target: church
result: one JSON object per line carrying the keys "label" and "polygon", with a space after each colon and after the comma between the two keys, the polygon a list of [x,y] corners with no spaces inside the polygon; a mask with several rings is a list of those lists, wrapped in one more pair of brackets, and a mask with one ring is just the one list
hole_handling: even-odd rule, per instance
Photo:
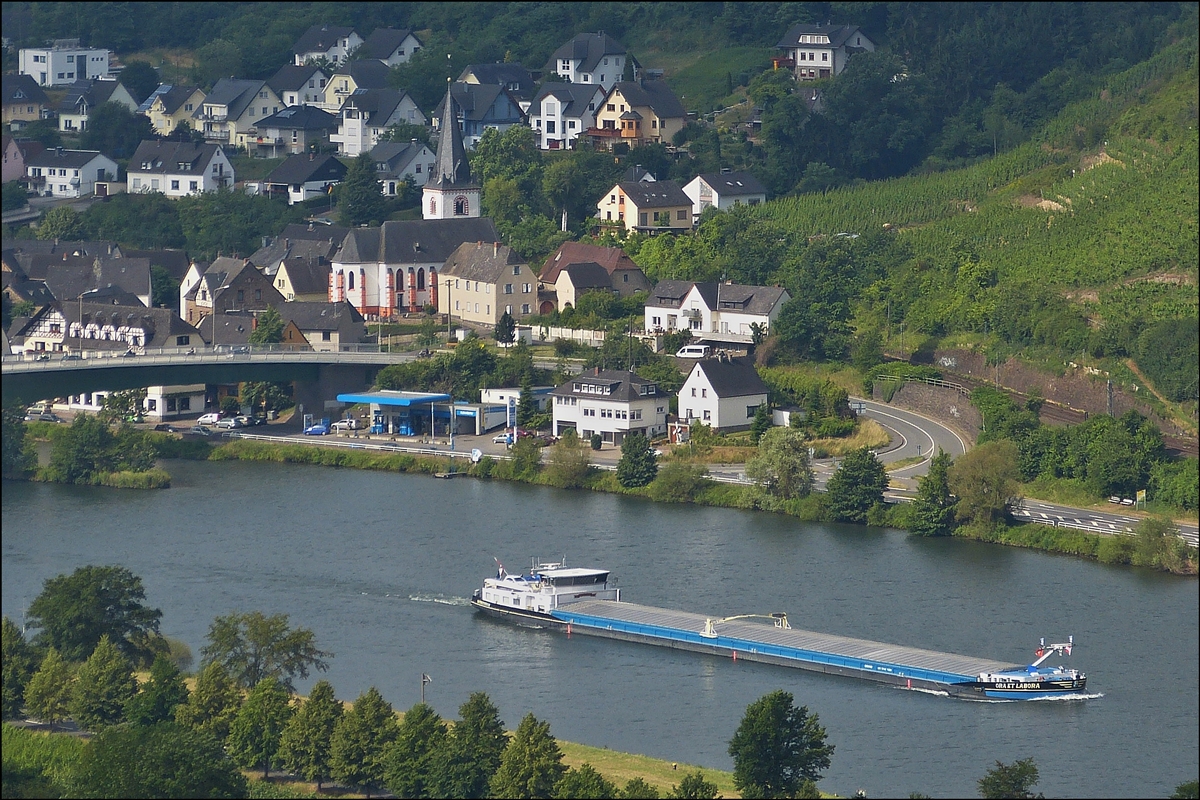
{"label": "church", "polygon": [[422,191],[422,220],[386,221],[380,227],[351,229],[333,257],[329,289],[329,302],[349,301],[367,320],[384,320],[405,312],[419,312],[427,306],[438,306],[439,285],[438,270],[464,242],[499,243],[499,235],[491,219],[480,217],[481,186],[472,174],[457,119],[457,105],[448,88],[440,128],[435,167]]}

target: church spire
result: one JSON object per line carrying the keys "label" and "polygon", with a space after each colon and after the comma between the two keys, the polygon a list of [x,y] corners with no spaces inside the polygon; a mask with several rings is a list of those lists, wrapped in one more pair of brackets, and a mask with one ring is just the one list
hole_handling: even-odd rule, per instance
{"label": "church spire", "polygon": [[447,78],[447,88],[440,125],[437,159],[432,184],[440,188],[463,187],[474,185],[458,121],[458,106],[451,93],[451,78]]}

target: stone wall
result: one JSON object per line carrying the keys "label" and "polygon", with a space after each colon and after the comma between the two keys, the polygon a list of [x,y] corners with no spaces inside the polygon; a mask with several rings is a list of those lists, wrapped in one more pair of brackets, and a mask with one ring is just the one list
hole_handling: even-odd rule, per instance
{"label": "stone wall", "polygon": [[[893,396],[890,405],[925,415],[955,430],[973,443],[978,437],[982,424],[982,416],[966,397],[955,390],[911,381],[903,385]],[[886,383],[878,380],[874,385],[873,399],[883,403],[882,390]]]}

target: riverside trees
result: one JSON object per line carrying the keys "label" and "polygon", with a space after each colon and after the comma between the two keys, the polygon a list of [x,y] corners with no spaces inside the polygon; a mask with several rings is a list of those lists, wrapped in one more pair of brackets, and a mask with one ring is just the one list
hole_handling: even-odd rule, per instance
{"label": "riverside trees", "polygon": [[826,732],[818,723],[818,716],[810,713],[806,706],[793,706],[793,695],[778,689],[748,706],[742,721],[730,742],[729,751],[734,760],[734,783],[744,797],[794,797],[808,783],[814,783],[821,778],[820,772],[828,768],[835,746],[826,744]]}
{"label": "riverside trees", "polygon": [[323,672],[329,668],[325,658],[334,655],[316,648],[314,632],[305,628],[290,628],[287,614],[266,615],[256,611],[247,613],[236,613],[216,618],[210,627],[208,635],[209,643],[202,651],[204,663],[221,662],[238,685],[249,690],[265,678],[276,677],[289,692],[293,690],[293,677],[308,678],[310,668]]}

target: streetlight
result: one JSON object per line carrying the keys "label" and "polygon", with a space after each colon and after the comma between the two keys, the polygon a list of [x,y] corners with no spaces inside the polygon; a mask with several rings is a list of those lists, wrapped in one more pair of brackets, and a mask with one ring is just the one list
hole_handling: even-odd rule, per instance
{"label": "streetlight", "polygon": [[85,290],[76,297],[79,304],[78,354],[82,357],[83,347],[84,330],[83,317],[83,296],[96,290]]}

